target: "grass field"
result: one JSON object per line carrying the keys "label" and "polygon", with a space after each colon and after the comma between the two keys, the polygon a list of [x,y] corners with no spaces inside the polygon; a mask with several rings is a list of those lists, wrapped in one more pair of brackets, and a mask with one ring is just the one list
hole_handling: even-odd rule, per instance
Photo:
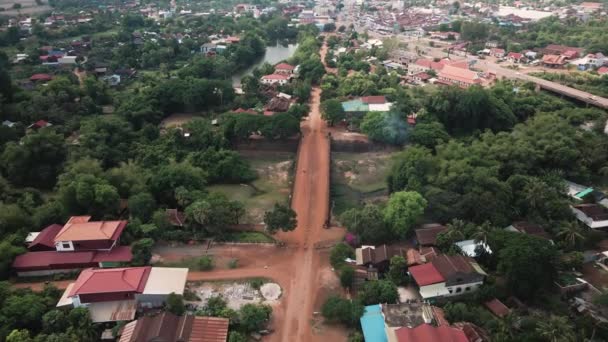
{"label": "grass field", "polygon": [[208,191],[216,191],[224,194],[233,200],[237,200],[243,202],[246,208],[247,214],[241,223],[250,224],[259,224],[263,222],[263,216],[265,211],[270,210],[276,202],[285,203],[289,200],[290,188],[290,181],[293,169],[294,153],[280,152],[274,152],[270,153],[260,153],[245,156],[259,176],[257,179],[249,184],[229,184],[215,185],[208,187]]}
{"label": "grass field", "polygon": [[[43,0],[42,5],[38,5],[35,0],[0,0],[0,8],[6,9],[0,13],[0,17],[1,15],[8,16],[16,16],[20,14],[25,15],[29,15],[51,11],[51,7],[47,5],[47,1]],[[22,7],[18,10],[13,8],[13,4],[20,4]]]}
{"label": "grass field", "polygon": [[396,152],[342,153],[344,152],[332,152],[331,192],[333,208],[332,213],[335,217],[350,208],[355,207],[367,201],[371,201],[386,196],[386,178],[391,165],[392,157]]}

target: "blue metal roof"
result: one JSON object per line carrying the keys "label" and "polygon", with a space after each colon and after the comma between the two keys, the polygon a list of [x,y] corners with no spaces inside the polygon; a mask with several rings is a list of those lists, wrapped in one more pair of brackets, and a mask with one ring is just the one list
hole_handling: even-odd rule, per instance
{"label": "blue metal roof", "polygon": [[368,342],[388,342],[388,340],[385,329],[384,319],[380,305],[371,305],[365,307],[365,311],[363,316],[360,319],[365,341]]}

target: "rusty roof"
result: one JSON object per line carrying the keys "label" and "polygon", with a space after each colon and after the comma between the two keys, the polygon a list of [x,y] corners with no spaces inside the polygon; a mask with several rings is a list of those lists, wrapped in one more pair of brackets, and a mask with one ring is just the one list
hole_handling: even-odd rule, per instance
{"label": "rusty roof", "polygon": [[141,318],[126,325],[123,329],[119,342],[147,342],[152,341],[175,342],[225,342],[228,334],[229,319],[217,317],[201,317],[189,315],[181,316],[177,316],[168,312],[164,312],[155,316],[146,316]]}

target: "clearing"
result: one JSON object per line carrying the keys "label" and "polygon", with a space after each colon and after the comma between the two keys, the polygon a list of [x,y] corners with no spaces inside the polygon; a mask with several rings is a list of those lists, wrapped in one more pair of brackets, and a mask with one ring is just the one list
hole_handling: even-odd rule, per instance
{"label": "clearing", "polygon": [[241,152],[250,163],[252,167],[258,174],[258,178],[249,184],[223,184],[208,186],[208,190],[222,193],[232,200],[237,200],[243,203],[245,206],[247,214],[240,222],[244,224],[259,224],[263,223],[263,216],[266,211],[271,210],[275,203],[288,203],[290,192],[290,181],[292,178],[295,154],[287,152],[260,152],[262,151],[250,152]]}
{"label": "clearing", "polygon": [[362,153],[332,152],[331,192],[332,198],[332,214],[338,215],[348,209],[358,206],[363,202],[372,201],[387,195],[387,188],[386,179],[392,163],[392,158],[397,152],[389,152],[382,151],[378,152],[368,152]]}

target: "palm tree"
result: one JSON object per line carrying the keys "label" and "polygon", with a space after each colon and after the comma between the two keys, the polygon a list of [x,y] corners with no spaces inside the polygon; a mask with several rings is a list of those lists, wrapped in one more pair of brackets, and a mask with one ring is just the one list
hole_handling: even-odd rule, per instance
{"label": "palm tree", "polygon": [[473,235],[473,239],[477,242],[482,242],[485,244],[489,235],[495,228],[490,223],[486,221],[481,225],[477,226]]}
{"label": "palm tree", "polygon": [[567,247],[573,248],[577,246],[584,241],[585,237],[584,233],[581,227],[578,222],[574,221],[567,222],[563,222],[560,226],[559,232],[557,233],[557,237],[563,241]]}
{"label": "palm tree", "polygon": [[551,342],[569,342],[575,340],[575,336],[573,328],[569,321],[566,317],[560,316],[551,315],[550,318],[539,322],[536,331],[544,340]]}

